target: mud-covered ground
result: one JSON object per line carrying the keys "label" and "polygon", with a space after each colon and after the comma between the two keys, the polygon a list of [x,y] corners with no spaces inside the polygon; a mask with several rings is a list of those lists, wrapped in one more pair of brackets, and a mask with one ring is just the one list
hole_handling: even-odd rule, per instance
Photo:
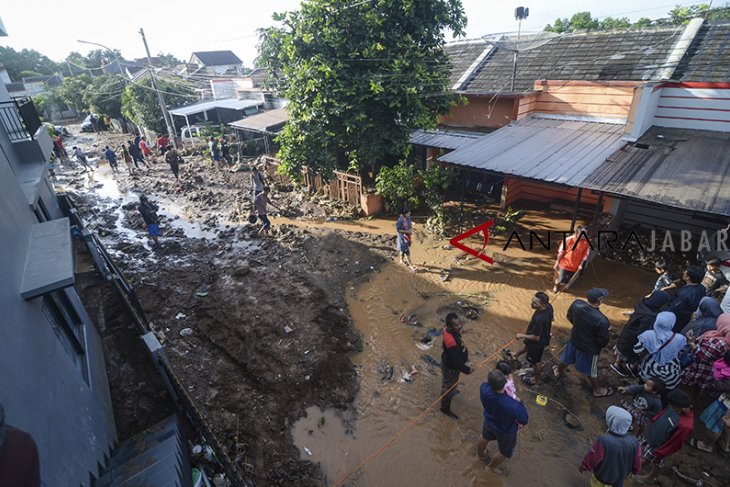
{"label": "mud-covered ground", "polygon": [[[258,485],[323,485],[322,471],[293,445],[292,426],[310,406],[355,411],[357,438],[349,463],[367,456],[389,438],[391,426],[364,431],[367,424],[386,425],[410,421],[410,417],[392,416],[400,401],[415,414],[433,399],[440,386],[437,370],[431,384],[424,374],[413,386],[405,385],[402,399],[380,384],[380,375],[363,366],[391,348],[394,357],[413,347],[412,337],[398,338],[400,324],[381,303],[403,311],[418,300],[405,301],[412,288],[433,290],[435,294],[483,291],[497,297],[485,309],[484,350],[491,350],[523,327],[520,303],[543,285],[536,276],[546,267],[529,254],[512,257],[486,273],[471,264],[461,270],[462,258],[449,251],[445,241],[417,235],[416,263],[423,271],[414,276],[397,267],[373,275],[394,253],[393,236],[377,234],[377,225],[361,219],[347,226],[371,233],[327,229],[319,221],[351,218],[352,209],[303,196],[286,185],[274,184],[273,202],[296,220],[277,226],[269,239],[256,238],[257,225],[244,223],[250,209],[249,172],[215,171],[199,156],[189,155],[181,169],[181,184],[176,183],[166,163],[152,164],[132,179],[121,164],[119,175],[112,175],[104,162],[92,175],[74,166],[57,167],[58,184],[72,192],[85,220],[110,250],[136,289],[143,306],[188,391],[231,455]],[[580,439],[563,432],[543,445],[551,451],[538,452],[542,436],[561,428],[555,419],[535,406],[529,443],[513,465],[514,473],[486,485],[517,485],[541,472],[546,485],[577,485],[576,460],[587,449],[588,440],[602,434],[602,412],[619,397],[588,402],[580,381],[575,376],[560,385],[549,383],[537,390],[577,407],[587,425]],[[122,439],[166,412],[167,400],[142,352],[135,348],[136,335],[124,320],[114,320],[118,310],[110,305],[102,314],[115,331],[105,342],[114,350],[107,354],[117,419]],[[480,417],[480,406],[471,392],[459,400],[464,414],[454,444],[432,445],[433,435],[441,439],[455,428],[437,413],[435,429],[413,433],[381,458],[396,461],[400,474],[387,465],[372,464],[356,485],[365,485],[383,469],[385,479],[427,477],[436,483],[445,470],[431,457],[471,449],[475,440],[467,419]],[[685,446],[670,464],[707,485],[721,485],[730,473],[727,460],[718,454],[708,455]],[[620,310],[627,310],[654,275],[640,277],[648,282],[626,286],[607,282],[601,269],[582,286],[601,285],[616,291],[611,323],[621,325]],[[162,249],[152,249],[136,206],[139,195],[144,193],[161,205]],[[66,143],[82,145],[92,159],[99,156],[104,145],[122,140],[121,135],[81,136]],[[466,462],[461,471],[463,485],[481,485],[480,463]],[[659,480],[662,486],[686,485],[668,468]],[[600,367],[613,386],[622,383],[606,369],[612,356],[607,348]],[[345,294],[373,296],[348,311]],[[108,300],[90,281],[79,286],[100,302]],[[373,322],[355,330],[348,312]],[[465,225],[483,222],[483,213],[466,216]],[[359,391],[371,392],[375,399],[361,398],[359,407],[354,400]],[[352,433],[323,439],[338,445]],[[370,351],[357,357],[353,367],[352,358],[363,347]],[[568,332],[556,329],[559,344]],[[620,281],[621,267],[611,281]],[[606,261],[604,271],[614,268]]]}
{"label": "mud-covered ground", "polygon": [[[347,283],[379,267],[393,252],[393,237],[361,233],[301,228],[290,225],[279,225],[268,239],[256,238],[258,225],[242,224],[250,211],[249,174],[245,172],[215,172],[196,156],[187,157],[178,186],[165,163],[152,164],[132,179],[121,166],[121,174],[113,175],[106,164],[96,160],[102,147],[118,137],[105,135],[73,138],[66,145],[82,145],[97,171],[87,173],[74,164],[56,166],[57,184],[70,192],[89,228],[98,234],[134,287],[151,324],[164,345],[179,377],[230,454],[258,485],[319,485],[319,473],[313,464],[301,461],[291,439],[290,428],[309,406],[345,408],[353,399],[357,389],[356,374],[349,357],[363,346],[347,315],[344,294]],[[135,370],[139,364],[150,365],[137,351],[136,344],[117,340],[108,355],[112,391],[122,438],[149,424],[161,411],[146,411],[145,400],[164,409],[165,400],[143,390],[158,384],[139,379],[145,373]],[[351,211],[343,206],[322,207],[293,192],[274,192],[273,201],[288,214],[341,218]],[[144,193],[161,206],[161,249],[152,249],[136,205],[138,196]],[[90,296],[97,292],[90,284],[81,294]]]}

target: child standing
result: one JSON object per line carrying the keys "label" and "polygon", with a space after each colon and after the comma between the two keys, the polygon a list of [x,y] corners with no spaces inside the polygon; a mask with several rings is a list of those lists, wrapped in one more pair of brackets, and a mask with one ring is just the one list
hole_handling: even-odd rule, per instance
{"label": "child standing", "polygon": [[636,477],[636,481],[640,483],[649,483],[659,474],[659,468],[663,467],[666,459],[681,449],[683,442],[692,434],[693,428],[694,416],[691,406],[691,399],[679,389],[674,389],[667,396],[669,406],[663,410],[653,419],[653,423],[648,427],[646,433],[640,440],[645,465],[650,465],[650,471],[645,475]]}
{"label": "child standing", "polygon": [[641,435],[650,419],[657,415],[662,410],[661,394],[665,389],[665,383],[659,379],[651,378],[642,385],[638,384],[618,388],[619,392],[632,395],[634,399],[622,401],[622,405],[629,411],[637,428],[636,435]]}
{"label": "child standing", "polygon": [[649,298],[652,293],[659,291],[668,291],[677,287],[672,279],[670,273],[668,272],[667,265],[664,261],[660,261],[655,263],[655,271],[659,276],[656,281],[653,291],[644,297]]}
{"label": "child standing", "polygon": [[606,412],[606,422],[608,426],[608,431],[597,439],[589,452],[584,458],[579,468],[580,472],[590,471],[594,474],[590,485],[611,486],[623,486],[623,482],[630,473],[637,474],[641,471],[642,456],[639,442],[635,436],[629,435],[628,431],[632,421],[632,416],[628,411],[616,406],[610,406]]}

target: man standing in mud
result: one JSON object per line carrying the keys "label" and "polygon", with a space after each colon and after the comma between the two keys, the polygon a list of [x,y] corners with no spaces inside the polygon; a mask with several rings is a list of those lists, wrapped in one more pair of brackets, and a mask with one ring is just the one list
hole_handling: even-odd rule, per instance
{"label": "man standing in mud", "polygon": [[86,170],[90,170],[93,172],[94,170],[88,163],[86,156],[83,151],[79,148],[74,146],[73,149],[73,153],[75,156],[78,162],[79,162],[84,166]]}
{"label": "man standing in mud", "polygon": [[262,227],[258,233],[262,236],[268,236],[268,232],[270,228],[271,223],[267,215],[267,204],[278,210],[276,206],[272,204],[271,200],[268,198],[269,186],[265,186],[263,192],[257,195],[254,201],[254,208],[258,217],[262,223]]}
{"label": "man standing in mud", "polygon": [[462,322],[456,313],[449,313],[445,319],[446,326],[443,332],[442,355],[441,359],[442,381],[442,389],[441,412],[454,419],[459,420],[458,416],[451,411],[451,403],[454,396],[458,393],[455,386],[459,379],[460,373],[470,374],[474,371],[465,363],[468,361],[468,351],[462,340],[461,336]]}
{"label": "man standing in mud", "polygon": [[599,309],[603,301],[609,294],[607,290],[599,288],[593,288],[587,292],[587,301],[576,299],[568,309],[567,318],[573,325],[570,338],[561,357],[558,365],[553,367],[553,371],[556,378],[561,378],[563,371],[570,365],[574,363],[577,371],[588,377],[591,384],[594,397],[610,397],[615,391],[612,387],[602,387],[598,377],[598,361],[601,350],[609,343],[609,322],[607,318]]}
{"label": "man standing in mud", "polygon": [[528,385],[533,385],[540,382],[541,372],[540,362],[541,362],[544,350],[550,344],[551,332],[551,327],[554,317],[553,308],[549,301],[548,294],[538,290],[532,298],[531,303],[531,307],[534,311],[526,332],[525,334],[516,334],[515,339],[524,339],[524,347],[514,357],[519,358],[522,354],[526,354],[527,361],[533,366],[533,379],[526,377],[522,380]]}
{"label": "man standing in mud", "polygon": [[590,247],[585,231],[585,227],[579,225],[575,229],[575,233],[564,240],[559,249],[558,255],[554,267],[555,272],[553,293],[557,293],[563,290],[568,286],[575,275],[584,269],[589,255]]}
{"label": "man standing in mud", "polygon": [[179,183],[179,164],[182,159],[179,155],[176,149],[173,148],[170,144],[166,149],[165,155],[164,155],[166,162],[168,162],[177,182]]}
{"label": "man standing in mud", "polygon": [[149,235],[155,242],[154,248],[161,246],[158,238],[160,234],[159,227],[159,218],[156,212],[159,209],[157,205],[149,201],[146,195],[142,195],[140,198],[140,203],[138,208],[143,218],[148,230]]}

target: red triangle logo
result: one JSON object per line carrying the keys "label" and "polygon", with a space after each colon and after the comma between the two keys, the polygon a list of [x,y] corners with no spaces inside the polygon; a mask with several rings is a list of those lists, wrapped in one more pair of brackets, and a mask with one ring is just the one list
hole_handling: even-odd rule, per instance
{"label": "red triangle logo", "polygon": [[[495,221],[490,220],[485,223],[473,228],[472,229],[453,238],[448,242],[455,247],[490,264],[494,263],[493,259],[482,253],[488,244],[489,233],[488,231]],[[461,241],[474,235],[480,232],[482,232],[484,239],[484,244],[481,250],[479,251],[474,250],[462,244]]]}

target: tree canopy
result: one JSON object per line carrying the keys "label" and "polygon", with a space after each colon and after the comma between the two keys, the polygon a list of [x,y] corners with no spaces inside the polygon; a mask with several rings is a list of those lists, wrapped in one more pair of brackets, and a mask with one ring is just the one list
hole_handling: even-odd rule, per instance
{"label": "tree canopy", "polygon": [[[142,81],[126,85],[122,93],[121,102],[122,114],[137,124],[159,133],[167,132],[163,116],[159,106],[158,98],[152,86],[152,80],[148,77]],[[158,79],[157,82],[160,89],[164,94],[166,105],[170,107],[185,105],[190,103],[197,98],[193,91],[180,84]]]}
{"label": "tree canopy", "polygon": [[289,121],[278,139],[284,171],[297,178],[303,166],[327,177],[338,165],[349,164],[354,167],[395,161],[402,157],[407,147],[408,135],[413,127],[434,127],[439,115],[448,112],[455,102],[448,85],[450,66],[443,48],[445,42],[444,29],[450,29],[455,35],[463,35],[467,20],[460,0],[375,0],[363,2],[348,0],[304,0],[299,11],[275,15],[273,19],[282,22],[284,26],[261,29],[257,66],[268,68],[275,78],[275,86],[289,101]]}
{"label": "tree canopy", "polygon": [[576,12],[571,18],[557,18],[553,24],[548,24],[543,30],[557,33],[570,32],[578,30],[604,30],[634,28],[669,25],[682,25],[694,18],[707,16],[708,20],[725,19],[730,18],[730,5],[711,8],[708,3],[688,6],[677,6],[668,13],[667,17],[653,20],[643,17],[632,23],[627,17],[619,18],[608,17],[600,18],[594,18],[589,11]]}
{"label": "tree canopy", "polygon": [[10,47],[0,46],[0,64],[4,65],[10,77],[14,81],[20,81],[22,77],[23,72],[31,72],[48,76],[52,75],[59,70],[59,65],[38,51],[25,49],[18,51]]}

